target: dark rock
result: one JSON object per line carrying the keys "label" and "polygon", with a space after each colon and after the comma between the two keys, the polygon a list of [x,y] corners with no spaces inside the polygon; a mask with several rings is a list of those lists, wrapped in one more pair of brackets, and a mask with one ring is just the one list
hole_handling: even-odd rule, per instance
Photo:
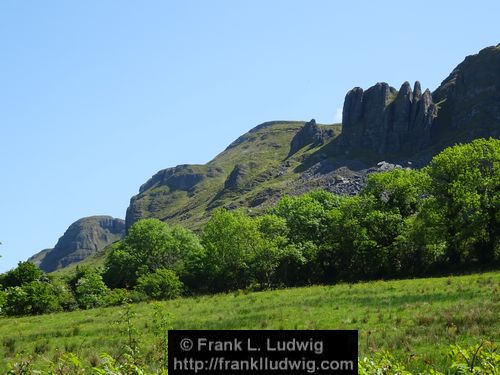
{"label": "dark rock", "polygon": [[46,251],[42,259],[36,259],[38,254],[34,256],[34,264],[38,263],[39,268],[46,272],[50,272],[78,262],[99,251],[108,245],[123,238],[125,234],[125,221],[121,219],[115,219],[109,216],[94,216],[81,219],[71,224],[64,234],[58,241],[54,248]]}
{"label": "dark rock", "polygon": [[323,144],[326,134],[324,134],[313,118],[311,121],[305,123],[301,130],[299,130],[293,138],[291,142],[289,156],[293,155],[295,153],[302,148],[308,145],[315,147]]}
{"label": "dark rock", "polygon": [[466,57],[464,61],[455,68],[452,72],[432,94],[433,100],[440,107],[436,130],[439,135],[448,130],[453,131],[467,129],[466,135],[460,141],[465,142],[475,138],[489,136],[500,137],[500,46],[484,48],[478,54]]}
{"label": "dark rock", "polygon": [[365,91],[359,88],[355,88],[347,93],[344,104],[342,136],[338,143],[348,151],[359,149],[372,151],[378,154],[406,152],[417,152],[430,142],[430,131],[433,121],[436,116],[436,108],[428,91],[422,94],[419,81],[415,83],[413,93],[409,82],[404,82],[399,92],[385,83],[379,83]]}
{"label": "dark rock", "polygon": [[172,190],[184,190],[186,191],[191,189],[205,178],[205,173],[196,172],[192,166],[188,165],[180,165],[175,167],[165,169],[157,173],[147,182],[140,187],[140,192],[147,190],[156,185],[162,185],[167,186]]}

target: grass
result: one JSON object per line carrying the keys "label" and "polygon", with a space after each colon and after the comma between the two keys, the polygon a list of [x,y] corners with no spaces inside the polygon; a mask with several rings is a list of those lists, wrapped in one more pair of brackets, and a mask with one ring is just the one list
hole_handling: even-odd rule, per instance
{"label": "grass", "polygon": [[[250,293],[243,291],[213,296],[204,296],[178,299],[160,303],[162,309],[173,315],[172,326],[177,329],[359,329],[359,355],[364,356],[387,349],[416,373],[429,363],[444,369],[446,359],[444,355],[449,345],[454,343],[466,345],[488,340],[498,342],[500,338],[500,306],[499,301],[500,271],[489,273],[450,277],[361,283],[330,286],[319,286]],[[103,351],[119,357],[127,341],[124,307],[116,307],[30,317],[0,319],[0,373],[5,373],[8,362],[14,362],[16,353],[22,356],[32,355],[38,366],[42,367],[49,360],[54,360],[64,352],[76,352],[87,364],[94,363]],[[160,335],[153,324],[154,304],[144,303],[131,306],[134,316],[130,322],[139,341],[140,353],[149,361],[155,357],[155,345]]]}

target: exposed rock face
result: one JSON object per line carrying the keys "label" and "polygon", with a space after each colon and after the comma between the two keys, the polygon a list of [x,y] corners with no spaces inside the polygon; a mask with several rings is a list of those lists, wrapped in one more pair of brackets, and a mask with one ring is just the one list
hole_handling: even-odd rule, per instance
{"label": "exposed rock face", "polygon": [[342,140],[343,146],[349,149],[357,148],[370,150],[378,154],[404,152],[415,152],[427,146],[431,141],[431,130],[434,119],[437,115],[437,109],[433,102],[431,93],[427,89],[422,95],[419,81],[415,83],[413,92],[409,83],[405,82],[398,91],[386,83],[379,83],[365,91],[361,88],[357,87],[349,91],[346,96],[343,109],[343,119]]}
{"label": "exposed rock face", "polygon": [[500,137],[500,45],[483,49],[478,54],[466,57],[464,61],[456,67],[433,94],[434,102],[438,103],[440,108],[440,115],[437,122],[438,126],[436,130],[440,133],[447,130],[459,131],[464,134],[466,138],[460,141],[486,136]]}
{"label": "exposed rock face", "polygon": [[290,149],[289,156],[292,155],[302,148],[307,145],[313,147],[321,145],[324,143],[325,138],[329,136],[326,132],[322,131],[316,123],[315,119],[312,120],[304,124],[303,128],[292,138]]}
{"label": "exposed rock face", "polygon": [[80,261],[92,254],[102,249],[106,246],[122,238],[125,233],[125,222],[121,219],[115,219],[109,216],[93,216],[91,217],[83,218],[71,224],[64,234],[58,241],[54,248],[49,250],[44,250],[45,254],[42,259],[36,259],[39,254],[32,257],[41,269],[46,272],[50,272],[55,270]]}
{"label": "exposed rock face", "polygon": [[[197,188],[206,181],[220,176],[225,171],[219,167],[211,167],[200,165],[180,165],[175,167],[162,170],[157,173],[139,188],[139,194],[131,198],[130,204],[126,213],[126,227],[127,229],[138,220],[149,217],[157,217],[167,203],[172,200],[171,196],[181,193],[190,195],[195,194]],[[144,215],[145,212],[150,213],[150,215]]]}
{"label": "exposed rock face", "polygon": [[144,191],[152,187],[156,184],[161,184],[167,186],[172,190],[188,190],[192,188],[206,177],[204,173],[198,173],[190,165],[181,165],[174,167],[165,169],[160,171],[144,184],[140,188],[140,192]]}

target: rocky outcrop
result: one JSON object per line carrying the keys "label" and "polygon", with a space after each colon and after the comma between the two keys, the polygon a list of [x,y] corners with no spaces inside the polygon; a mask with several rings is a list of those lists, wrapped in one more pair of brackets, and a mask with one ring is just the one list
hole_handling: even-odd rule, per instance
{"label": "rocky outcrop", "polygon": [[290,149],[288,157],[294,154],[303,147],[308,146],[312,148],[323,145],[327,140],[331,138],[334,134],[332,130],[322,129],[316,123],[315,119],[311,119],[310,121],[305,123],[303,127],[296,134],[293,138],[290,145]]}
{"label": "rocky outcrop", "polygon": [[140,193],[157,185],[163,185],[168,187],[172,190],[182,190],[186,191],[191,189],[206,178],[206,173],[197,170],[196,166],[186,165],[180,165],[175,167],[162,170],[155,174],[153,177],[140,187]]}
{"label": "rocky outcrop", "polygon": [[138,220],[149,217],[158,217],[166,205],[173,200],[171,197],[175,195],[178,199],[180,195],[191,195],[196,194],[196,190],[208,180],[210,185],[210,180],[222,176],[224,169],[220,167],[213,167],[202,165],[187,165],[187,164],[161,170],[157,173],[141,186],[138,194],[131,198],[130,204],[126,212],[126,230]]}
{"label": "rocky outcrop", "polygon": [[121,219],[116,219],[109,216],[93,216],[80,219],[72,224],[68,228],[53,249],[45,250],[33,256],[29,260],[34,262],[41,269],[47,273],[80,261],[97,252],[110,244],[123,238],[125,231],[125,222]]}
{"label": "rocky outcrop", "polygon": [[403,83],[399,91],[385,83],[378,83],[365,91],[361,88],[357,87],[349,91],[346,96],[343,109],[342,136],[339,141],[345,149],[358,149],[369,150],[381,155],[386,153],[415,152],[420,150],[430,144],[432,124],[437,114],[437,109],[433,102],[431,93],[428,89],[422,94],[419,81],[416,81],[413,91],[408,82]]}
{"label": "rocky outcrop", "polygon": [[433,99],[440,107],[436,130],[438,135],[449,130],[462,134],[466,137],[459,141],[465,141],[479,137],[500,137],[500,45],[484,48],[478,54],[466,57],[464,61],[455,68],[452,72],[433,93]]}

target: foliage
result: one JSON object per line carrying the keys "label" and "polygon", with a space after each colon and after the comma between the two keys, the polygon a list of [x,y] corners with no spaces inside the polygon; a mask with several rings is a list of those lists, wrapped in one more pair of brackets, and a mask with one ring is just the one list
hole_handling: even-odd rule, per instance
{"label": "foliage", "polygon": [[88,273],[78,279],[75,289],[75,296],[77,301],[80,308],[87,309],[96,307],[101,305],[103,298],[108,294],[109,290],[106,285],[103,281],[101,275],[96,272],[91,272],[93,273]]}
{"label": "foliage", "polygon": [[262,235],[259,231],[257,222],[240,211],[227,211],[223,209],[218,209],[213,213],[212,217],[204,228],[201,240],[205,251],[201,260],[201,273],[199,281],[209,285],[211,291],[220,291],[244,288],[249,285],[251,279],[250,264],[254,255],[265,251],[266,243]]}
{"label": "foliage", "polygon": [[16,268],[5,273],[0,276],[0,285],[4,287],[4,288],[20,286],[24,284],[39,280],[42,276],[43,272],[32,263],[27,261],[23,262],[19,262]]}
{"label": "foliage", "polygon": [[448,243],[447,254],[450,262],[455,264],[476,258],[485,263],[500,259],[500,254],[494,252],[499,248],[500,231],[500,140],[492,139],[487,140],[479,139],[470,143],[449,148],[434,157],[426,170],[432,180],[431,191],[436,200],[435,208],[441,216],[442,226],[446,228],[446,239]]}
{"label": "foliage", "polygon": [[11,287],[6,290],[5,313],[8,315],[34,315],[57,311],[61,310],[57,297],[51,284],[45,282],[33,281],[32,282],[23,284],[22,286]]}
{"label": "foliage", "polygon": [[292,242],[297,243],[310,241],[314,243],[321,243],[323,238],[327,231],[328,214],[329,210],[339,206],[344,198],[332,194],[325,191],[317,191],[310,192],[300,196],[284,196],[270,212],[285,220],[289,231],[289,237]]}
{"label": "foliage", "polygon": [[131,227],[125,239],[114,248],[107,260],[104,277],[109,286],[116,287],[130,287],[136,284],[137,278],[144,274],[151,273],[160,268],[171,269],[180,274],[184,272],[185,264],[189,258],[193,257],[202,251],[198,238],[190,231],[181,227],[171,227],[157,219],[145,219],[137,222]]}
{"label": "foliage", "polygon": [[[500,356],[497,345],[491,342],[484,342],[465,348],[458,345],[452,345],[447,353],[451,363],[447,366],[446,375],[496,375],[500,366]],[[366,375],[377,374],[384,375],[410,375],[413,373],[408,370],[406,365],[396,360],[393,355],[385,351],[377,353],[373,358],[365,357],[359,361],[359,375]],[[445,374],[429,366],[421,373],[431,375],[443,375]]]}
{"label": "foliage", "polygon": [[151,273],[145,274],[140,276],[137,281],[136,289],[153,299],[159,300],[172,299],[179,296],[183,288],[182,283],[174,271],[160,268]]}
{"label": "foliage", "polygon": [[119,288],[115,288],[115,289],[110,290],[110,292],[102,297],[101,300],[101,305],[106,307],[111,306],[119,306],[131,301],[131,297],[129,291],[126,289]]}
{"label": "foliage", "polygon": [[422,202],[422,196],[428,195],[428,191],[430,182],[427,174],[419,170],[395,169],[384,173],[376,173],[369,175],[366,185],[362,189],[361,194],[367,196],[371,196],[375,198],[378,204],[379,208],[385,211],[397,210],[404,218],[416,213],[419,209]]}

